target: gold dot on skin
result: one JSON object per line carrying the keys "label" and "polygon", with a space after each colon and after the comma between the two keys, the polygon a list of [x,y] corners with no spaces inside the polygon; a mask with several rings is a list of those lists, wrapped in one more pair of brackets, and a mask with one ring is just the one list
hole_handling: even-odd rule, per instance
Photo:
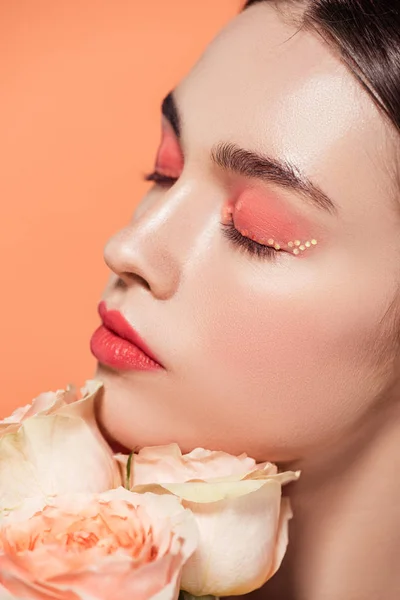
{"label": "gold dot on skin", "polygon": [[271,237],[269,240],[268,238],[268,244],[272,246],[273,244],[274,246],[274,241]]}
{"label": "gold dot on skin", "polygon": [[317,245],[317,240],[313,239],[311,241],[312,246],[313,245]]}
{"label": "gold dot on skin", "polygon": [[304,251],[306,249],[305,245],[300,245],[299,249],[302,251]]}
{"label": "gold dot on skin", "polygon": [[293,254],[298,255],[300,252],[296,247],[293,251]]}
{"label": "gold dot on skin", "polygon": [[295,246],[300,246],[301,244],[302,243],[298,240],[297,240],[294,242]]}
{"label": "gold dot on skin", "polygon": [[280,250],[281,248],[279,244],[277,244],[273,247],[277,250]]}
{"label": "gold dot on skin", "polygon": [[291,240],[288,244],[289,247],[292,248],[294,244]]}
{"label": "gold dot on skin", "polygon": [[311,247],[311,242],[309,241],[308,240],[305,244],[306,247],[309,248]]}

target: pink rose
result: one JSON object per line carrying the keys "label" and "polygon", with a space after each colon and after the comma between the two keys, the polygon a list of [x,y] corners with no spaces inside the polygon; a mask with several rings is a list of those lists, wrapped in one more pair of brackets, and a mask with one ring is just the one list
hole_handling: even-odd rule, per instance
{"label": "pink rose", "polygon": [[[282,499],[282,485],[299,478],[299,473],[290,472],[278,473],[276,466],[268,462],[259,464],[244,454],[238,457],[225,453],[197,449],[184,456],[176,444],[160,447],[144,448],[130,460],[130,482],[132,491],[144,493],[150,491],[160,494],[171,494],[180,499],[184,507],[191,510],[197,522],[200,537],[197,549],[184,567],[182,577],[182,589],[196,596],[214,595],[219,596],[244,595],[260,587],[277,571],[285,554],[288,542],[288,527],[292,512],[288,499]],[[127,470],[128,458],[120,455],[116,458],[122,466],[122,476]]]}
{"label": "pink rose", "polygon": [[150,494],[133,494],[122,487],[111,491],[95,495],[80,494],[56,497],[36,513],[37,501],[27,501],[20,510],[13,512],[6,520],[0,530],[0,585],[13,595],[36,600],[174,600],[178,597],[182,567],[195,549],[197,541],[197,529],[190,511],[184,509],[177,498]]}

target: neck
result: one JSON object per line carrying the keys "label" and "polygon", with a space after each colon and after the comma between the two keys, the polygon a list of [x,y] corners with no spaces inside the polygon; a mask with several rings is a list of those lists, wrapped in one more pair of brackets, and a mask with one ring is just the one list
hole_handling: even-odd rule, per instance
{"label": "neck", "polygon": [[252,600],[336,600],[341,597],[350,600],[374,600],[381,597],[387,600],[398,600],[400,592],[400,572],[397,565],[400,551],[400,408],[397,402],[386,406],[381,405],[356,432],[348,436],[350,442],[346,445],[337,443],[330,453],[297,465],[302,471],[301,479],[288,489],[295,517],[291,522],[289,548],[281,569],[263,588],[251,596]]}

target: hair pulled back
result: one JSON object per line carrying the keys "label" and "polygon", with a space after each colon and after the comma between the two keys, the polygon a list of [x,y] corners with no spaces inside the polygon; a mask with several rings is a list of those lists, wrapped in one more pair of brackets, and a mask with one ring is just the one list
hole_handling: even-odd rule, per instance
{"label": "hair pulled back", "polygon": [[[302,8],[301,28],[314,29],[328,41],[337,46],[343,60],[377,104],[386,114],[400,132],[400,0],[272,0],[274,6],[285,5],[289,8]],[[244,9],[262,2],[271,2],[271,0],[249,0]]]}

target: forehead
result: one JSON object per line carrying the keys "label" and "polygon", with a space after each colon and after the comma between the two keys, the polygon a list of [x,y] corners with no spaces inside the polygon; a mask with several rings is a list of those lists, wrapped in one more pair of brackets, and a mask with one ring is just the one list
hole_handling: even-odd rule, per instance
{"label": "forehead", "polygon": [[348,69],[341,61],[336,50],[325,43],[320,35],[297,27],[267,3],[255,6],[241,14],[226,27],[208,48],[198,63],[179,87],[176,95],[182,114],[184,133],[188,140],[194,140],[206,150],[219,141],[231,141],[247,148],[286,158],[301,168],[323,188],[339,204],[373,201],[379,196],[379,209],[382,210],[382,195],[393,196],[393,180],[396,134]]}

